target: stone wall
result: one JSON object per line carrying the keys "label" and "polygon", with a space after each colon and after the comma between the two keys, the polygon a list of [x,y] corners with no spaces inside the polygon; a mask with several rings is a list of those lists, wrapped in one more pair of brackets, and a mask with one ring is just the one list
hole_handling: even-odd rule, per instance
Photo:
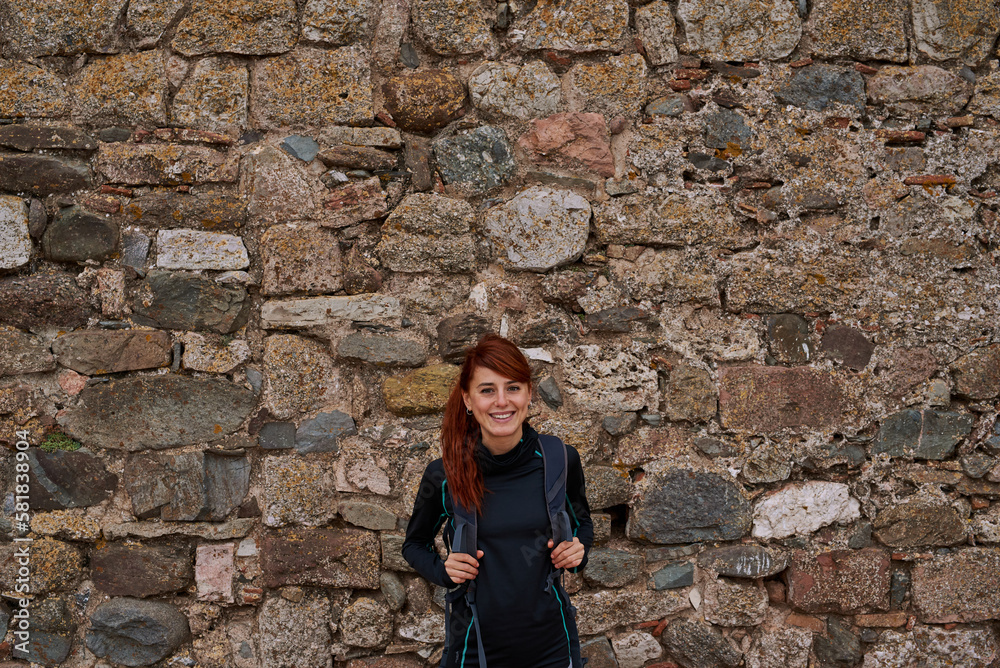
{"label": "stone wall", "polygon": [[[1,534],[0,665],[179,665],[217,668],[412,667],[437,664],[443,635],[442,594],[411,572],[398,553],[421,471],[438,453],[440,410],[464,348],[485,331],[500,331],[525,348],[537,380],[531,423],[577,447],[584,461],[598,540],[585,573],[568,578],[591,667],[1000,666],[1000,423],[1000,340],[997,329],[1000,162],[1000,11],[988,0],[656,0],[646,4],[621,0],[137,0],[0,0],[0,436]],[[30,544],[31,641],[15,651],[19,552]],[[25,486],[31,526],[19,521]]]}

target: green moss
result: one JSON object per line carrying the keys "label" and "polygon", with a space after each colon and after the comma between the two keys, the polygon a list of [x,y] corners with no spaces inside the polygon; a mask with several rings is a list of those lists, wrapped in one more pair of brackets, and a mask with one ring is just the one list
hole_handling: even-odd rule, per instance
{"label": "green moss", "polygon": [[81,443],[60,432],[53,432],[48,434],[39,446],[43,450],[53,452],[57,450],[72,451],[78,450],[82,447]]}

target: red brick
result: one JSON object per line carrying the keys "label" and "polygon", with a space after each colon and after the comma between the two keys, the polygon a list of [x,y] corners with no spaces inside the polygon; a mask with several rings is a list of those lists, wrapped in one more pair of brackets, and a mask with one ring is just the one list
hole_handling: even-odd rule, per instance
{"label": "red brick", "polygon": [[887,610],[889,606],[890,566],[889,554],[875,547],[861,550],[838,550],[829,552],[815,553],[799,550],[793,552],[790,565],[785,574],[788,590],[788,599],[793,608],[812,613],[855,614],[872,610]]}
{"label": "red brick", "polygon": [[944,186],[956,184],[956,178],[951,175],[922,175],[918,176],[907,177],[904,181],[904,185],[922,185],[927,186],[944,185]]}

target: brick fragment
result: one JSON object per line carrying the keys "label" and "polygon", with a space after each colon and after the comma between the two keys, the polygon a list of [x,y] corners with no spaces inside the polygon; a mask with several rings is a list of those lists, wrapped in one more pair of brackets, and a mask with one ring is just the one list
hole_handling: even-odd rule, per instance
{"label": "brick fragment", "polygon": [[966,115],[964,116],[952,117],[945,120],[944,125],[949,128],[970,127],[974,124],[974,115]]}
{"label": "brick fragment", "polygon": [[709,77],[709,72],[701,69],[685,68],[678,68],[674,73],[675,79],[684,80],[703,80]]}
{"label": "brick fragment", "polygon": [[678,92],[690,90],[692,86],[689,80],[683,79],[679,80],[675,79],[668,82],[669,87],[674,91]]}
{"label": "brick fragment", "polygon": [[856,615],[854,621],[856,625],[862,627],[885,628],[893,628],[905,625],[908,620],[908,616],[906,612],[892,612],[894,613],[868,614]]}
{"label": "brick fragment", "polygon": [[795,61],[789,63],[789,67],[795,68],[799,68],[804,67],[810,65],[814,62],[812,58],[806,58]]}
{"label": "brick fragment", "polygon": [[809,629],[817,633],[824,633],[826,626],[824,621],[814,616],[796,613],[792,613],[784,620],[787,624]]}
{"label": "brick fragment", "polygon": [[912,130],[876,130],[876,137],[887,144],[902,144],[922,141],[927,137],[924,132]]}
{"label": "brick fragment", "polygon": [[904,181],[904,185],[914,185],[937,186],[935,185],[948,186],[956,184],[956,178],[951,175],[922,175],[918,176],[907,177]]}
{"label": "brick fragment", "polygon": [[855,63],[854,68],[857,71],[863,74],[874,75],[879,71],[875,68],[861,63]]}

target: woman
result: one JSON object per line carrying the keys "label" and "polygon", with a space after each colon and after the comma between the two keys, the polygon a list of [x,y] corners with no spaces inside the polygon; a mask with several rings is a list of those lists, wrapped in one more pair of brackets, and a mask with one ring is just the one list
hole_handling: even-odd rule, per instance
{"label": "woman", "polygon": [[[585,566],[593,535],[581,462],[576,449],[566,446],[566,496],[574,537],[554,545],[549,510],[546,504],[545,465],[538,433],[525,421],[531,396],[530,367],[517,346],[500,336],[488,335],[467,352],[460,375],[446,405],[442,434],[442,458],[429,463],[423,475],[402,551],[406,560],[428,581],[447,588],[462,587],[447,597],[454,603],[449,616],[443,668],[479,668],[482,649],[488,668],[567,668],[580,651],[575,619],[566,594],[554,573],[559,569],[580,570]],[[476,557],[451,549],[456,527],[456,502],[476,519],[478,538]],[[449,554],[443,561],[434,547],[434,538],[443,525]],[[475,617],[470,604],[470,590],[474,591]]]}

